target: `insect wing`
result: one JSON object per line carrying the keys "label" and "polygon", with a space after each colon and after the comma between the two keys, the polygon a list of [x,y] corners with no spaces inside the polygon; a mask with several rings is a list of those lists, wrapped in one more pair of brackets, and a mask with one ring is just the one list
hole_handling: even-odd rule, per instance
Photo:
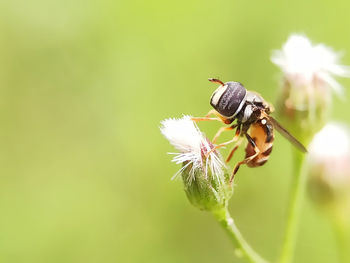
{"label": "insect wing", "polygon": [[272,124],[275,129],[288,140],[297,148],[301,151],[305,153],[308,150],[303,146],[304,145],[300,142],[284,128],[282,126],[279,122],[272,117],[270,116],[268,116],[268,118]]}

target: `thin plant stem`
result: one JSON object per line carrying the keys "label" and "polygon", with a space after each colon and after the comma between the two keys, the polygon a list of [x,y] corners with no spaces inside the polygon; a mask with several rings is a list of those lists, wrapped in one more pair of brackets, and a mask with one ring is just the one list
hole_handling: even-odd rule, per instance
{"label": "thin plant stem", "polygon": [[219,222],[225,231],[226,231],[235,247],[236,251],[235,251],[237,255],[244,256],[249,262],[254,263],[268,263],[268,261],[264,260],[260,255],[255,252],[243,237],[239,230],[235,224],[234,221],[230,215],[227,208],[218,211],[214,211],[213,213],[215,217]]}
{"label": "thin plant stem", "polygon": [[330,219],[337,244],[338,251],[339,257],[339,262],[346,263],[350,263],[350,257],[349,253],[350,245],[348,237],[348,229],[349,231],[347,224],[344,223],[342,219],[336,216],[334,216],[330,218]]}
{"label": "thin plant stem", "polygon": [[294,252],[296,243],[299,221],[303,203],[306,183],[307,175],[304,163],[305,161],[305,154],[299,151],[294,150],[294,164],[295,172],[293,175],[291,193],[289,204],[288,213],[287,225],[286,226],[285,235],[280,258],[280,263],[288,263],[292,262]]}

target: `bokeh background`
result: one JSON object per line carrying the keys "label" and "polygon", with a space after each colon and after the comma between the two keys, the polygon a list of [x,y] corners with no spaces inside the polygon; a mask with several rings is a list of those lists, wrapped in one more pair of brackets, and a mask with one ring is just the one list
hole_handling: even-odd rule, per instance
{"label": "bokeh background", "polygon": [[[280,48],[289,35],[294,32],[304,33],[315,42],[322,42],[344,52],[343,64],[350,64],[349,1],[241,1],[223,0],[165,1],[77,0],[73,1],[43,0],[21,1],[0,1],[0,119],[0,262],[241,262],[234,254],[230,241],[211,215],[193,208],[185,197],[181,181],[170,181],[171,176],[179,169],[166,153],[174,150],[159,132],[160,120],[170,117],[181,117],[183,113],[202,117],[209,109],[209,98],[215,86],[207,81],[207,77],[218,77],[225,81],[238,80],[248,88],[260,92],[269,101],[274,102],[278,94],[279,70],[268,60],[272,50]],[[268,164],[258,169],[242,168],[239,173],[234,195],[230,203],[230,210],[244,235],[256,250],[269,259],[276,259],[283,237],[292,170],[290,144],[277,134],[273,153]],[[307,199],[303,210],[295,262],[337,262],[335,239],[327,218]],[[350,123],[348,102],[335,98],[332,119]],[[217,123],[203,123],[199,125],[210,138],[221,125]],[[345,87],[350,87],[350,80],[340,80]],[[243,155],[242,151],[237,154],[235,161]]]}

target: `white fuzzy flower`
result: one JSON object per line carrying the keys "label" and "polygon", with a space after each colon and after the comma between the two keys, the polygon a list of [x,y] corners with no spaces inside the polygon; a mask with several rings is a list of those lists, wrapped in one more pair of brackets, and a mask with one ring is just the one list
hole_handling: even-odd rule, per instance
{"label": "white fuzzy flower", "polygon": [[[199,170],[207,177],[207,173],[208,165],[212,175],[213,175],[217,178],[220,183],[223,183],[224,177],[224,170],[223,172],[224,165],[220,157],[216,151],[211,151],[214,147],[210,141],[205,137],[194,122],[192,121],[190,116],[185,116],[180,119],[167,119],[161,122],[161,132],[179,152],[177,153],[170,153],[175,155],[173,162],[184,165],[174,177],[181,173],[189,166],[191,166],[190,175],[188,178],[190,184],[195,178],[195,172]],[[210,152],[210,153],[206,159],[206,155]]]}
{"label": "white fuzzy flower", "polygon": [[314,136],[309,148],[309,161],[311,168],[317,171],[317,176],[321,176],[324,181],[331,185],[345,186],[343,184],[350,184],[350,132],[347,126],[337,123],[331,123],[326,125],[323,129]]}
{"label": "white fuzzy flower", "polygon": [[323,44],[312,44],[308,38],[302,35],[292,34],[283,46],[281,50],[274,51],[271,58],[272,62],[279,66],[284,75],[281,84],[281,90],[276,110],[283,121],[285,126],[295,135],[302,140],[304,144],[308,144],[314,134],[320,130],[327,121],[332,104],[332,91],[342,95],[343,90],[341,86],[335,79],[335,77],[350,77],[350,67],[341,65],[339,61],[342,54],[335,52],[329,47]]}
{"label": "white fuzzy flower", "polygon": [[183,180],[185,193],[192,205],[202,210],[211,211],[221,210],[227,206],[228,201],[232,195],[233,191],[233,186],[230,182],[228,172],[218,152],[214,149],[214,145],[208,140],[193,121],[190,116],[185,116],[180,119],[167,119],[161,122],[161,132],[179,152],[174,154],[173,162],[182,165],[182,168],[175,174],[173,178],[180,174]]}
{"label": "white fuzzy flower", "polygon": [[297,88],[314,85],[319,85],[331,88],[340,95],[342,92],[342,87],[334,78],[334,76],[346,77],[350,77],[350,69],[348,66],[340,65],[339,61],[341,54],[335,52],[329,47],[323,44],[319,44],[313,45],[308,38],[302,35],[292,34],[283,46],[281,50],[274,51],[271,59],[273,63],[280,67],[287,81]]}

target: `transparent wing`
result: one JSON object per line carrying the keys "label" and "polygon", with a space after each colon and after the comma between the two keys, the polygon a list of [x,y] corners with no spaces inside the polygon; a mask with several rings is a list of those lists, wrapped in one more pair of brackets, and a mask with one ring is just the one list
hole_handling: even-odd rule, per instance
{"label": "transparent wing", "polygon": [[303,146],[304,145],[300,142],[284,128],[282,126],[279,122],[272,117],[268,115],[266,117],[269,119],[275,129],[288,140],[297,148],[301,151],[305,153],[308,150]]}

